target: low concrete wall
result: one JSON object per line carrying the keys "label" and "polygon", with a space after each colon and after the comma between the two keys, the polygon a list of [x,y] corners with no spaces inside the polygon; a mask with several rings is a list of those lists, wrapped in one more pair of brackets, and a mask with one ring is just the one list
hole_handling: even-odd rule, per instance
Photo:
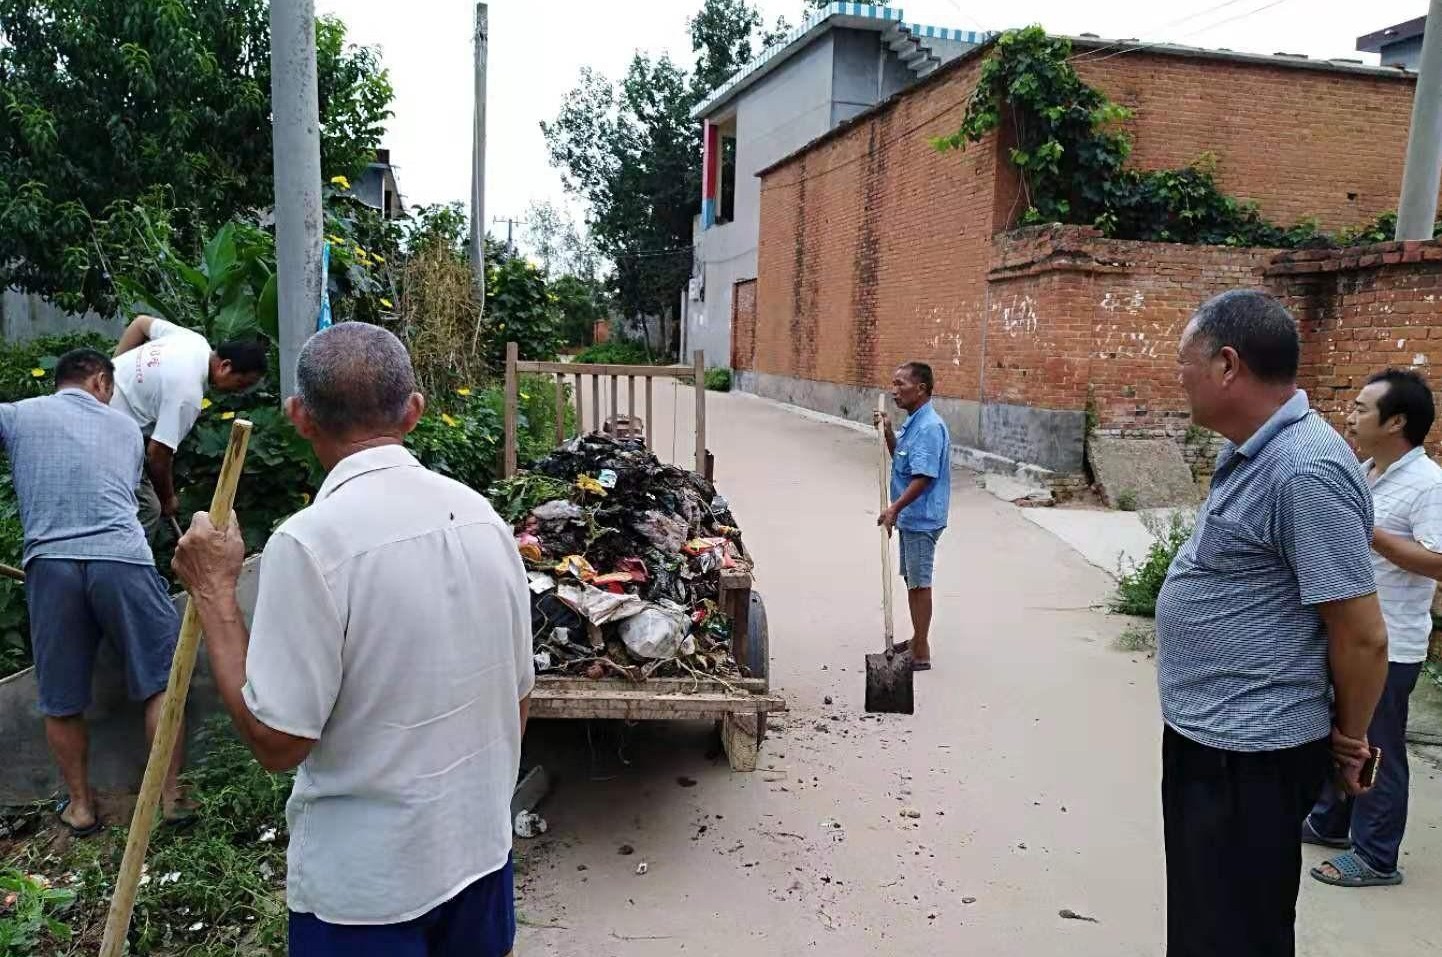
{"label": "low concrete wall", "polygon": [[[89,758],[91,783],[105,790],[138,791],[149,751],[140,703],[129,701],[118,655],[108,643],[102,645],[94,673],[92,707],[85,713],[91,736]],[[0,766],[0,805],[21,804],[46,799],[60,791],[62,787],[46,743],[42,719],[37,709],[38,688],[32,668],[0,681],[0,741],[4,742],[5,760]],[[203,647],[194,671],[186,708],[188,753],[193,756],[195,733],[204,720],[223,711]],[[259,558],[248,560],[238,588],[241,606],[248,622],[253,611],[258,583]],[[183,615],[187,599],[183,594],[175,598],[177,610]]]}
{"label": "low concrete wall", "polygon": [[[977,454],[978,462],[993,458],[1007,465],[983,469],[987,471],[1013,471],[1019,463],[1062,475],[1080,473],[1084,468],[1085,413],[1000,404],[982,403],[937,395],[932,404],[948,426],[954,444]],[[829,415],[869,424],[879,390],[751,371],[736,372],[737,388],[757,395]]]}

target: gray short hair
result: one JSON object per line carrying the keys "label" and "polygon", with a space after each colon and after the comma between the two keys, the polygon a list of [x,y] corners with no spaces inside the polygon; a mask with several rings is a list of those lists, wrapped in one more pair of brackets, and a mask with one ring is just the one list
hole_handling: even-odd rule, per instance
{"label": "gray short hair", "polygon": [[1231,346],[1254,376],[1270,385],[1295,382],[1300,356],[1300,339],[1296,321],[1282,304],[1262,291],[1238,288],[1213,297],[1199,307],[1193,317],[1195,337],[1206,340],[1214,357],[1223,347]]}
{"label": "gray short hair", "polygon": [[404,420],[410,395],[416,391],[415,377],[407,349],[395,335],[381,327],[357,321],[336,324],[313,335],[302,348],[296,365],[299,398],[320,430],[345,435],[357,429],[394,427]]}

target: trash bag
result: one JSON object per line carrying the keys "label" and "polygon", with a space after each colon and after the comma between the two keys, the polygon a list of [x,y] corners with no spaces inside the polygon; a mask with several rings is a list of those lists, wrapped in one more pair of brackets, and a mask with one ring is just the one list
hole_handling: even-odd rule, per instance
{"label": "trash bag", "polygon": [[580,506],[563,499],[559,499],[544,503],[534,508],[530,514],[537,519],[543,522],[580,520],[584,515],[584,509]]}
{"label": "trash bag", "polygon": [[689,621],[682,609],[655,604],[645,606],[639,613],[623,621],[620,627],[621,638],[629,652],[637,657],[651,659],[670,658],[678,656],[695,654],[695,641],[688,635]]}
{"label": "trash bag", "polygon": [[561,600],[584,618],[598,626],[630,617],[642,611],[645,606],[640,596],[625,594],[616,594],[584,584],[566,582],[559,585],[557,593]]}

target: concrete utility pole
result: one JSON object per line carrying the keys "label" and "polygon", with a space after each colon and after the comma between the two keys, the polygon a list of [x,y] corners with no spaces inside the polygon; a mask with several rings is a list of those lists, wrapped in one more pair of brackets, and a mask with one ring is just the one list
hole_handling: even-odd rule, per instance
{"label": "concrete utility pole", "polygon": [[488,50],[488,8],[486,3],[477,3],[474,40],[474,76],[473,147],[471,201],[471,263],[482,316],[485,308],[485,227],[484,204],[486,125],[486,77]]}
{"label": "concrete utility pole", "polygon": [[314,5],[313,0],[279,0],[270,4],[275,212],[282,396],[290,396],[296,392],[296,363],[300,349],[316,328],[321,292],[321,238],[323,230]]}
{"label": "concrete utility pole", "polygon": [[1405,164],[1395,240],[1431,240],[1437,211],[1439,186],[1442,182],[1442,0],[1431,0],[1426,21]]}

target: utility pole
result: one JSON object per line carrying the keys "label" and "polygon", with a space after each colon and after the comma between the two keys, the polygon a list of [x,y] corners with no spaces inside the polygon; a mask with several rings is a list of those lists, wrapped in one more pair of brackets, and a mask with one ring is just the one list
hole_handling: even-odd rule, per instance
{"label": "utility pole", "polygon": [[488,50],[488,8],[486,3],[477,3],[474,38],[474,87],[472,183],[471,188],[471,264],[482,316],[485,308],[485,228],[484,205],[486,126],[486,77]]}
{"label": "utility pole", "polygon": [[300,349],[316,328],[321,296],[321,237],[323,230],[314,5],[313,0],[284,0],[270,4],[274,176],[278,306],[282,397],[296,393],[296,363]]}
{"label": "utility pole", "polygon": [[1431,240],[1437,211],[1439,185],[1442,181],[1442,0],[1431,0],[1426,21],[1408,142],[1395,240]]}
{"label": "utility pole", "polygon": [[493,221],[497,223],[504,222],[507,226],[507,247],[514,253],[516,249],[514,244],[513,233],[515,225],[527,225],[529,221],[519,220],[508,218],[494,217]]}

